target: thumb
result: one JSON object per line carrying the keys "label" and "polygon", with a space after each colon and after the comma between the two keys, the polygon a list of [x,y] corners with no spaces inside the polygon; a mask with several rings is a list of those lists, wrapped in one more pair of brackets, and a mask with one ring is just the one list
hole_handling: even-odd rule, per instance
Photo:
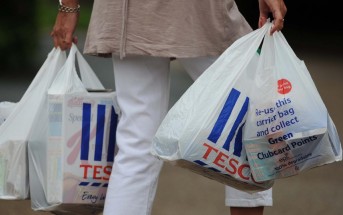
{"label": "thumb", "polygon": [[78,37],[76,36],[74,36],[72,40],[73,43],[76,44],[78,43]]}

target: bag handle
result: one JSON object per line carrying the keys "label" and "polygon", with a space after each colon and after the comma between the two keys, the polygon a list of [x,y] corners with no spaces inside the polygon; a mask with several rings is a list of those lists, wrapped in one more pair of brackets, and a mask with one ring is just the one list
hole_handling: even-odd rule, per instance
{"label": "bag handle", "polygon": [[87,91],[77,74],[75,64],[75,56],[77,48],[72,46],[69,53],[68,57],[65,63],[58,73],[51,86],[48,91],[48,94],[61,95],[61,94],[72,93],[83,92],[87,92]]}
{"label": "bag handle", "polygon": [[[265,35],[268,34],[272,26],[272,24],[269,19],[268,19],[266,23],[260,28],[242,37],[237,40],[223,53],[221,57],[226,58],[225,56],[229,54],[231,54],[231,52],[239,47],[244,47],[245,45],[248,49],[243,51],[245,52],[244,53],[240,53],[240,55],[245,53],[250,54],[253,56],[260,45]],[[247,58],[242,56],[243,59]]]}
{"label": "bag handle", "polygon": [[77,48],[75,44],[72,44],[72,48],[77,49],[75,50],[78,63],[80,69],[80,73],[81,79],[84,85],[87,89],[105,89],[101,82],[87,62],[84,58],[80,52]]}
{"label": "bag handle", "polygon": [[[199,82],[199,84],[207,85],[216,84],[214,83],[209,83],[208,80],[215,80],[222,79],[225,75],[225,79],[229,76],[233,79],[228,79],[233,82],[237,81],[240,77],[243,71],[249,64],[255,55],[258,49],[262,42],[265,35],[271,30],[272,24],[269,20],[260,28],[238,39],[222,53],[214,63],[209,66],[206,70],[195,82],[195,83]],[[228,83],[227,88],[231,87]],[[224,73],[222,71],[228,71]]]}
{"label": "bag handle", "polygon": [[53,82],[58,73],[65,63],[66,59],[65,53],[58,48],[53,48],[51,52],[48,54],[47,58],[39,70],[28,88],[23,96],[18,103],[17,103],[5,122],[1,125],[0,130],[0,145],[6,140],[11,138],[17,140],[23,139],[24,140],[26,139],[32,126],[32,122],[37,113],[36,112],[43,103],[46,95],[46,92],[49,88]]}
{"label": "bag handle", "polygon": [[[86,61],[78,50],[76,45],[72,44],[67,60],[65,64],[61,69],[55,79],[48,92],[50,94],[61,94],[70,93],[87,92],[87,88],[94,89],[104,89],[104,88],[100,81]],[[79,63],[80,74],[82,79],[82,82],[79,77],[76,70],[76,57]]]}

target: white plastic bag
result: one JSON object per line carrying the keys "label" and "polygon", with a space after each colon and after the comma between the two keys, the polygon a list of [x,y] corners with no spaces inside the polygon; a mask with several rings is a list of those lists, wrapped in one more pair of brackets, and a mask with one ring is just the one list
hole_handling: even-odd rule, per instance
{"label": "white plastic bag", "polygon": [[190,87],[170,110],[160,126],[153,140],[152,154],[166,161],[173,161],[178,165],[189,169],[205,176],[241,190],[254,192],[267,189],[272,186],[273,181],[261,182],[255,182],[252,176],[246,154],[242,144],[242,133],[249,102],[248,94],[250,81],[254,81],[249,77],[251,72],[255,71],[259,58],[257,51],[271,24],[267,22],[265,26],[239,39],[226,50]]}
{"label": "white plastic bag", "polygon": [[281,32],[276,32],[271,36],[267,34],[265,37],[262,48],[261,58],[255,74],[251,74],[254,80],[251,84],[250,103],[246,125],[244,131],[244,143],[252,170],[254,177],[257,181],[263,181],[286,177],[294,175],[308,169],[341,160],[342,156],[341,144],[332,119],[328,116],[328,112],[317,90],[303,61],[298,59],[286,41]]}
{"label": "white plastic bag", "polygon": [[65,61],[65,54],[59,49],[53,49],[50,53],[22,98],[14,107],[7,119],[0,127],[0,199],[25,199],[29,197],[28,165],[27,160],[27,144],[32,127],[35,120],[44,110],[42,107],[46,101],[46,93],[57,73],[64,63]]}
{"label": "white plastic bag", "polygon": [[4,123],[10,114],[13,110],[16,104],[17,103],[11,102],[3,101],[5,102],[0,102],[0,126]]}
{"label": "white plastic bag", "polygon": [[[36,124],[43,125],[44,129],[33,131],[29,146],[31,204],[32,210],[55,211],[62,211],[77,214],[87,214],[101,211],[105,200],[108,182],[115,153],[115,134],[119,111],[116,101],[115,92],[105,90],[103,86],[74,44],[73,44],[66,62],[56,77],[48,92],[47,111]],[[78,76],[76,69],[76,63],[78,61],[82,82]],[[88,89],[96,92],[87,92]]]}

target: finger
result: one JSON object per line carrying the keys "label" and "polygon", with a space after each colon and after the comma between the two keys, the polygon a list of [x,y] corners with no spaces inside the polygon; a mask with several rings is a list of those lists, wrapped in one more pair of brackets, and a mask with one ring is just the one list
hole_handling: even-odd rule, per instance
{"label": "finger", "polygon": [[65,37],[65,33],[64,35],[63,31],[58,28],[54,28],[52,33],[51,34],[53,39],[54,45],[55,48],[60,47],[63,51],[65,48],[65,47],[63,43]]}
{"label": "finger", "polygon": [[65,51],[66,49],[67,51],[68,47],[66,43],[65,38],[64,36],[59,36],[57,37],[56,38],[57,42],[57,46],[61,48],[61,50]]}
{"label": "finger", "polygon": [[276,6],[275,6],[272,14],[274,19],[273,22],[274,25],[273,26],[270,33],[272,34],[277,31],[281,31],[283,29],[284,25],[284,18],[287,12],[287,9],[283,1],[284,0],[281,0],[277,2],[280,3]]}
{"label": "finger", "polygon": [[59,38],[58,34],[54,33],[52,33],[52,37],[54,45],[55,48],[60,47],[60,42],[61,44],[60,40],[60,36]]}
{"label": "finger", "polygon": [[55,49],[56,47],[57,49],[57,41],[55,37],[53,30],[50,34],[51,37],[53,41]]}
{"label": "finger", "polygon": [[60,47],[62,51],[63,49],[63,51],[67,49],[68,49],[68,47],[65,41],[64,37],[58,37],[57,40],[58,47]]}
{"label": "finger", "polygon": [[278,11],[273,13],[274,20],[273,21],[273,25],[270,32],[271,36],[274,32],[278,31],[281,31],[283,29],[284,23],[284,15],[280,13],[282,12],[280,11]]}
{"label": "finger", "polygon": [[63,41],[63,46],[64,44],[67,49],[71,48],[73,40],[74,39],[72,34],[71,33],[67,33]]}
{"label": "finger", "polygon": [[258,27],[261,28],[267,21],[267,17],[263,15],[260,15],[258,23]]}
{"label": "finger", "polygon": [[275,19],[274,22],[274,24],[272,28],[270,33],[272,34],[277,31],[281,31],[283,29],[284,25],[284,19]]}
{"label": "finger", "polygon": [[69,49],[69,48],[65,40],[62,40],[60,46],[61,50],[65,51],[65,50]]}
{"label": "finger", "polygon": [[257,1],[259,2],[259,12],[260,10],[258,24],[259,28],[263,26],[267,21],[270,10],[268,6],[265,1],[261,0]]}

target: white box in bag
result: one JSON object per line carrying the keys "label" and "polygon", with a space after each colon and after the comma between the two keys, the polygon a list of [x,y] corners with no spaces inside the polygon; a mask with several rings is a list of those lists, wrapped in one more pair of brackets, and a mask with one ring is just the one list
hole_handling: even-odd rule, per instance
{"label": "white box in bag", "polygon": [[47,158],[47,202],[52,205],[59,204],[91,204],[102,205],[105,199],[108,182],[111,173],[113,161],[115,154],[115,135],[118,117],[114,107],[114,103],[115,93],[85,93],[67,94],[62,96],[58,95],[49,95],[49,117]]}

